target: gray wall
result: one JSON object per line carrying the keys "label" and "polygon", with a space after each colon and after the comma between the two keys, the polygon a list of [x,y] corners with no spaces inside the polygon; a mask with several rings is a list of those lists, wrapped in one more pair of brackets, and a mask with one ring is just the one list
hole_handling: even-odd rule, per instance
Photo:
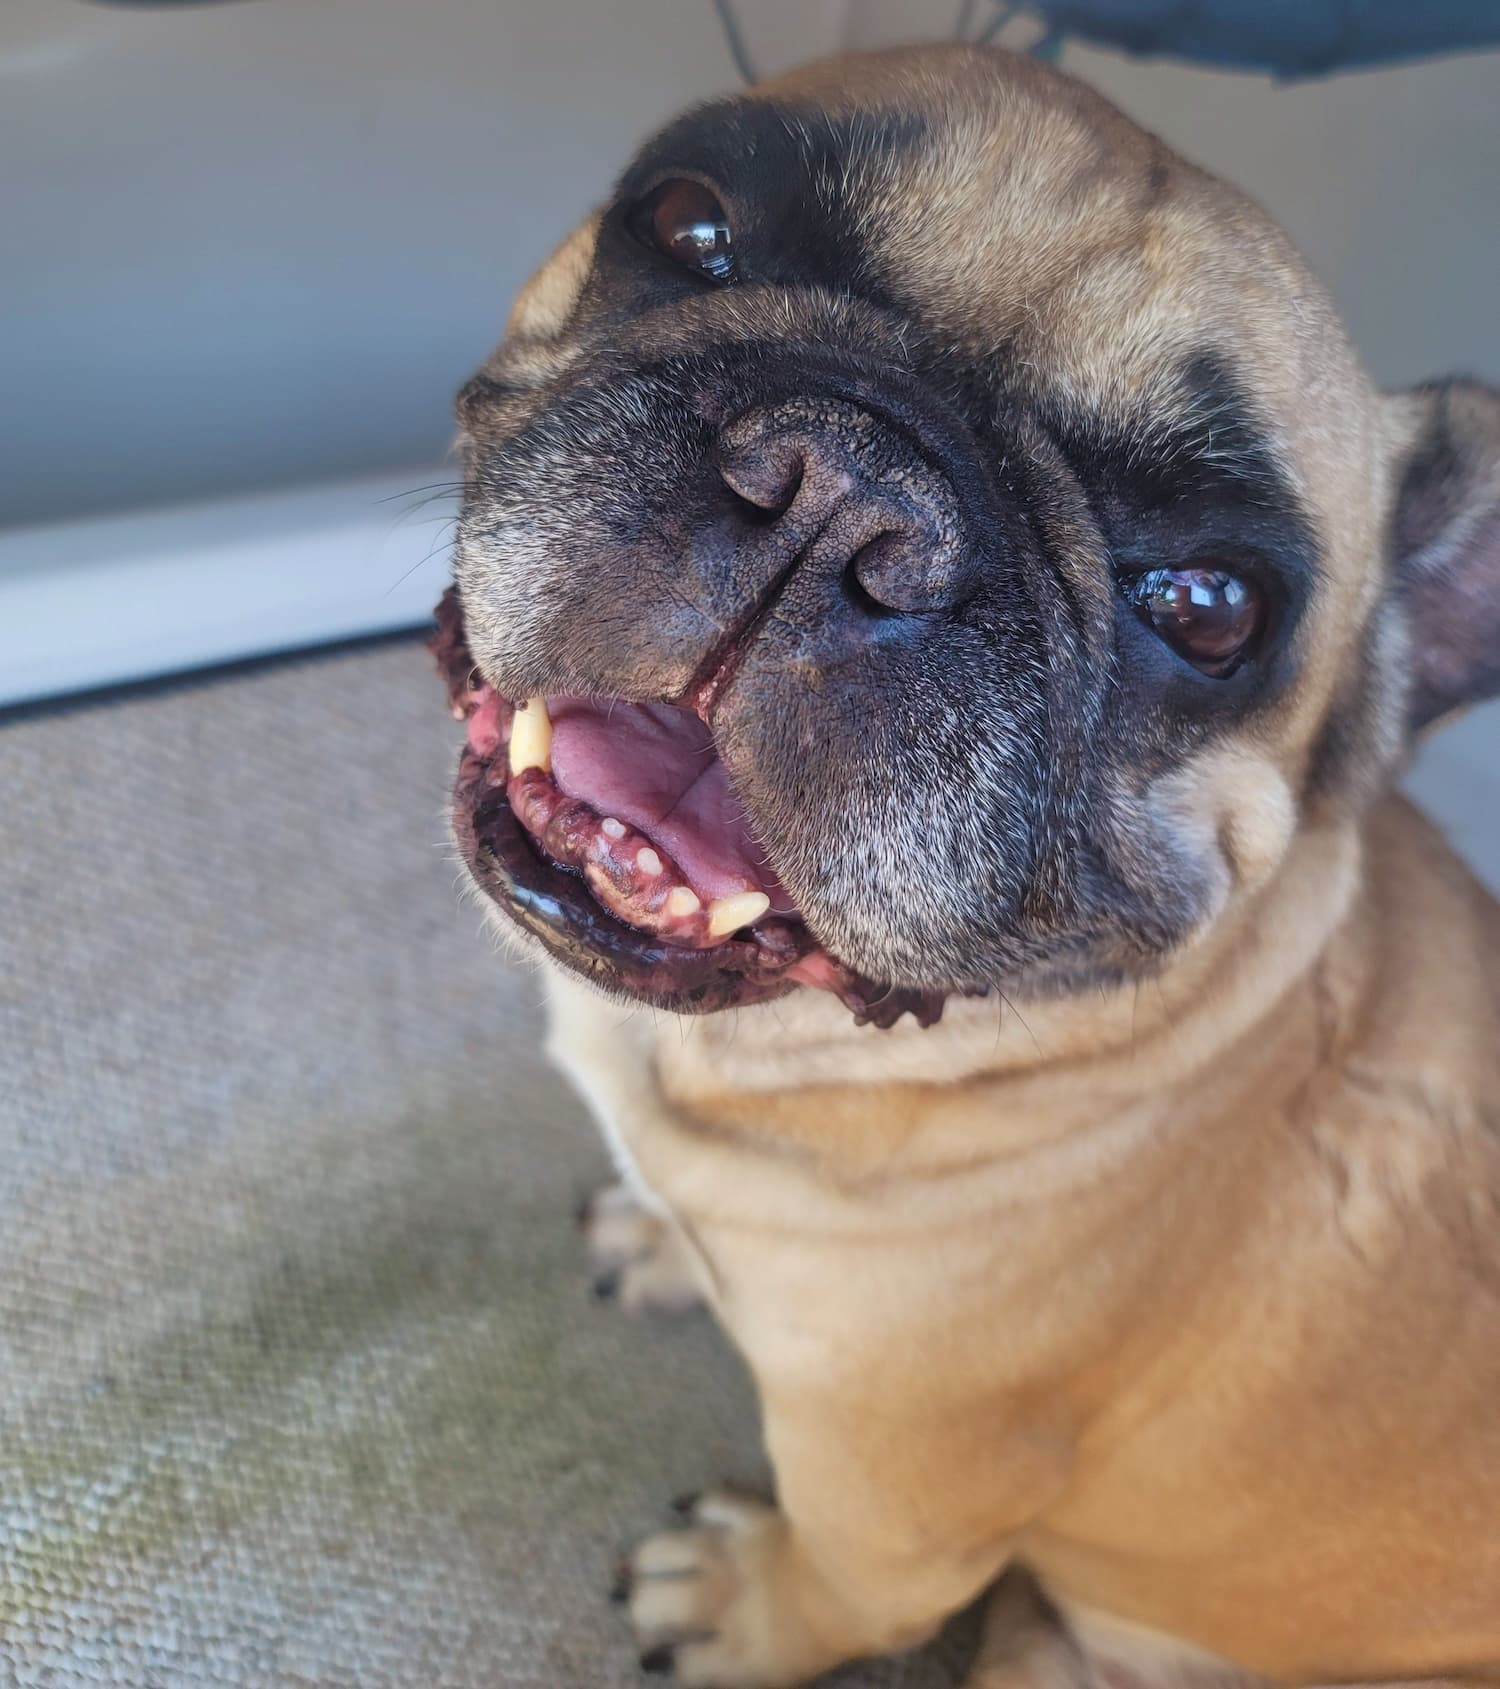
{"label": "gray wall", "polygon": [[735,77],[711,11],[701,0],[662,0],[604,7],[572,0],[262,0],[151,12],[61,0],[0,0],[0,385],[0,525],[442,459],[448,439],[450,393],[495,337],[507,298],[548,245],[604,190],[636,137],[678,104],[730,86]]}
{"label": "gray wall", "polygon": [[[731,87],[735,79],[707,0],[264,0],[151,12],[61,0],[5,0],[0,9],[0,362],[0,525],[440,460],[448,442],[448,394],[494,338],[508,296],[548,245],[606,186],[632,142],[682,103]],[[1394,382],[1461,365],[1500,377],[1500,223],[1494,190],[1500,150],[1500,54],[1446,61],[1295,87],[1072,51],[1068,61],[1183,148],[1242,182],[1283,219],[1329,279],[1377,373]],[[740,0],[754,49],[768,67],[849,39],[871,45],[934,32],[956,8],[937,0]]]}

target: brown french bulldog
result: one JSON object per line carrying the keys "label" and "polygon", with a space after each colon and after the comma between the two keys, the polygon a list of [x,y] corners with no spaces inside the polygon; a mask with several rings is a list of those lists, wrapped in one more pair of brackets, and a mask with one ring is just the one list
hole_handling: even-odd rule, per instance
{"label": "brown french bulldog", "polygon": [[708,1299],[755,1375],[779,1502],[716,1494],[634,1555],[625,1594],[646,1667],[723,1689],[795,1685],[846,1659],[909,1647],[995,1584],[973,1688],[1105,1682],[1500,1682],[1500,912],[1391,785],[1418,732],[1500,685],[1500,394],[1458,381],[1387,397],[1373,391],[1323,290],[1266,215],[1059,73],[998,51],[936,47],[826,62],[691,113],[659,134],[521,295],[503,344],[459,398],[467,495],[438,648],[468,734],[453,810],[463,861],[496,920],[554,958],[553,1049],[603,1121],[624,1181],[592,1209],[594,1251],[631,1307]]}

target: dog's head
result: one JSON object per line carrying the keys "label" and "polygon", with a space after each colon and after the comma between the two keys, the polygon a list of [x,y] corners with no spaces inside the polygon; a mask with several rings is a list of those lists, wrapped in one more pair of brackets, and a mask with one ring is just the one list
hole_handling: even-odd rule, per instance
{"label": "dog's head", "polygon": [[1154,971],[1267,881],[1298,831],[1350,815],[1387,781],[1413,731],[1500,682],[1500,401],[1459,384],[1385,400],[1371,390],[1324,293],[1268,218],[1066,77],[1001,51],[942,48],[833,61],[691,113],[662,131],[520,296],[504,343],[459,397],[466,490],[442,651],[469,734],[455,805],[456,832],[475,882],[558,957],[606,985],[686,1011],[746,1002],[804,983],[834,988],[862,1015],[930,1014],[955,990],[1071,990]]}

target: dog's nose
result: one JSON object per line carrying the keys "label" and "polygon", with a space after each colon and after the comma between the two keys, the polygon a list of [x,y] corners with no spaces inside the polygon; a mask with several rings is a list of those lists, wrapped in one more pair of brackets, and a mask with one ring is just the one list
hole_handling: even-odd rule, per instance
{"label": "dog's nose", "polygon": [[952,608],[966,596],[970,583],[964,535],[952,486],[902,433],[869,412],[841,399],[796,399],[743,413],[725,428],[718,443],[716,466],[726,485],[809,564],[840,572],[846,599],[866,613],[917,615]]}

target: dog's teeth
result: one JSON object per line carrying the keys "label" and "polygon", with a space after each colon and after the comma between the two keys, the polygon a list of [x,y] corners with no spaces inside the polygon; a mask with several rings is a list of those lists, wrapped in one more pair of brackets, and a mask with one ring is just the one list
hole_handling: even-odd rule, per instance
{"label": "dog's teeth", "polygon": [[708,934],[715,938],[722,937],[759,919],[770,908],[770,899],[765,893],[749,891],[717,899],[708,908]]}
{"label": "dog's teeth", "polygon": [[697,913],[701,906],[701,899],[691,887],[681,885],[673,888],[666,898],[664,907],[667,915],[678,918],[687,917]]}
{"label": "dog's teeth", "polygon": [[655,850],[649,847],[643,847],[637,852],[635,860],[637,865],[643,873],[653,876],[659,875],[662,871],[663,866],[661,857]]}
{"label": "dog's teeth", "polygon": [[601,823],[601,830],[607,838],[617,841],[624,837],[626,830],[625,825],[615,817],[605,817]]}
{"label": "dog's teeth", "polygon": [[552,728],[544,698],[538,694],[517,707],[514,714],[509,745],[509,765],[513,776],[533,768],[549,774]]}

